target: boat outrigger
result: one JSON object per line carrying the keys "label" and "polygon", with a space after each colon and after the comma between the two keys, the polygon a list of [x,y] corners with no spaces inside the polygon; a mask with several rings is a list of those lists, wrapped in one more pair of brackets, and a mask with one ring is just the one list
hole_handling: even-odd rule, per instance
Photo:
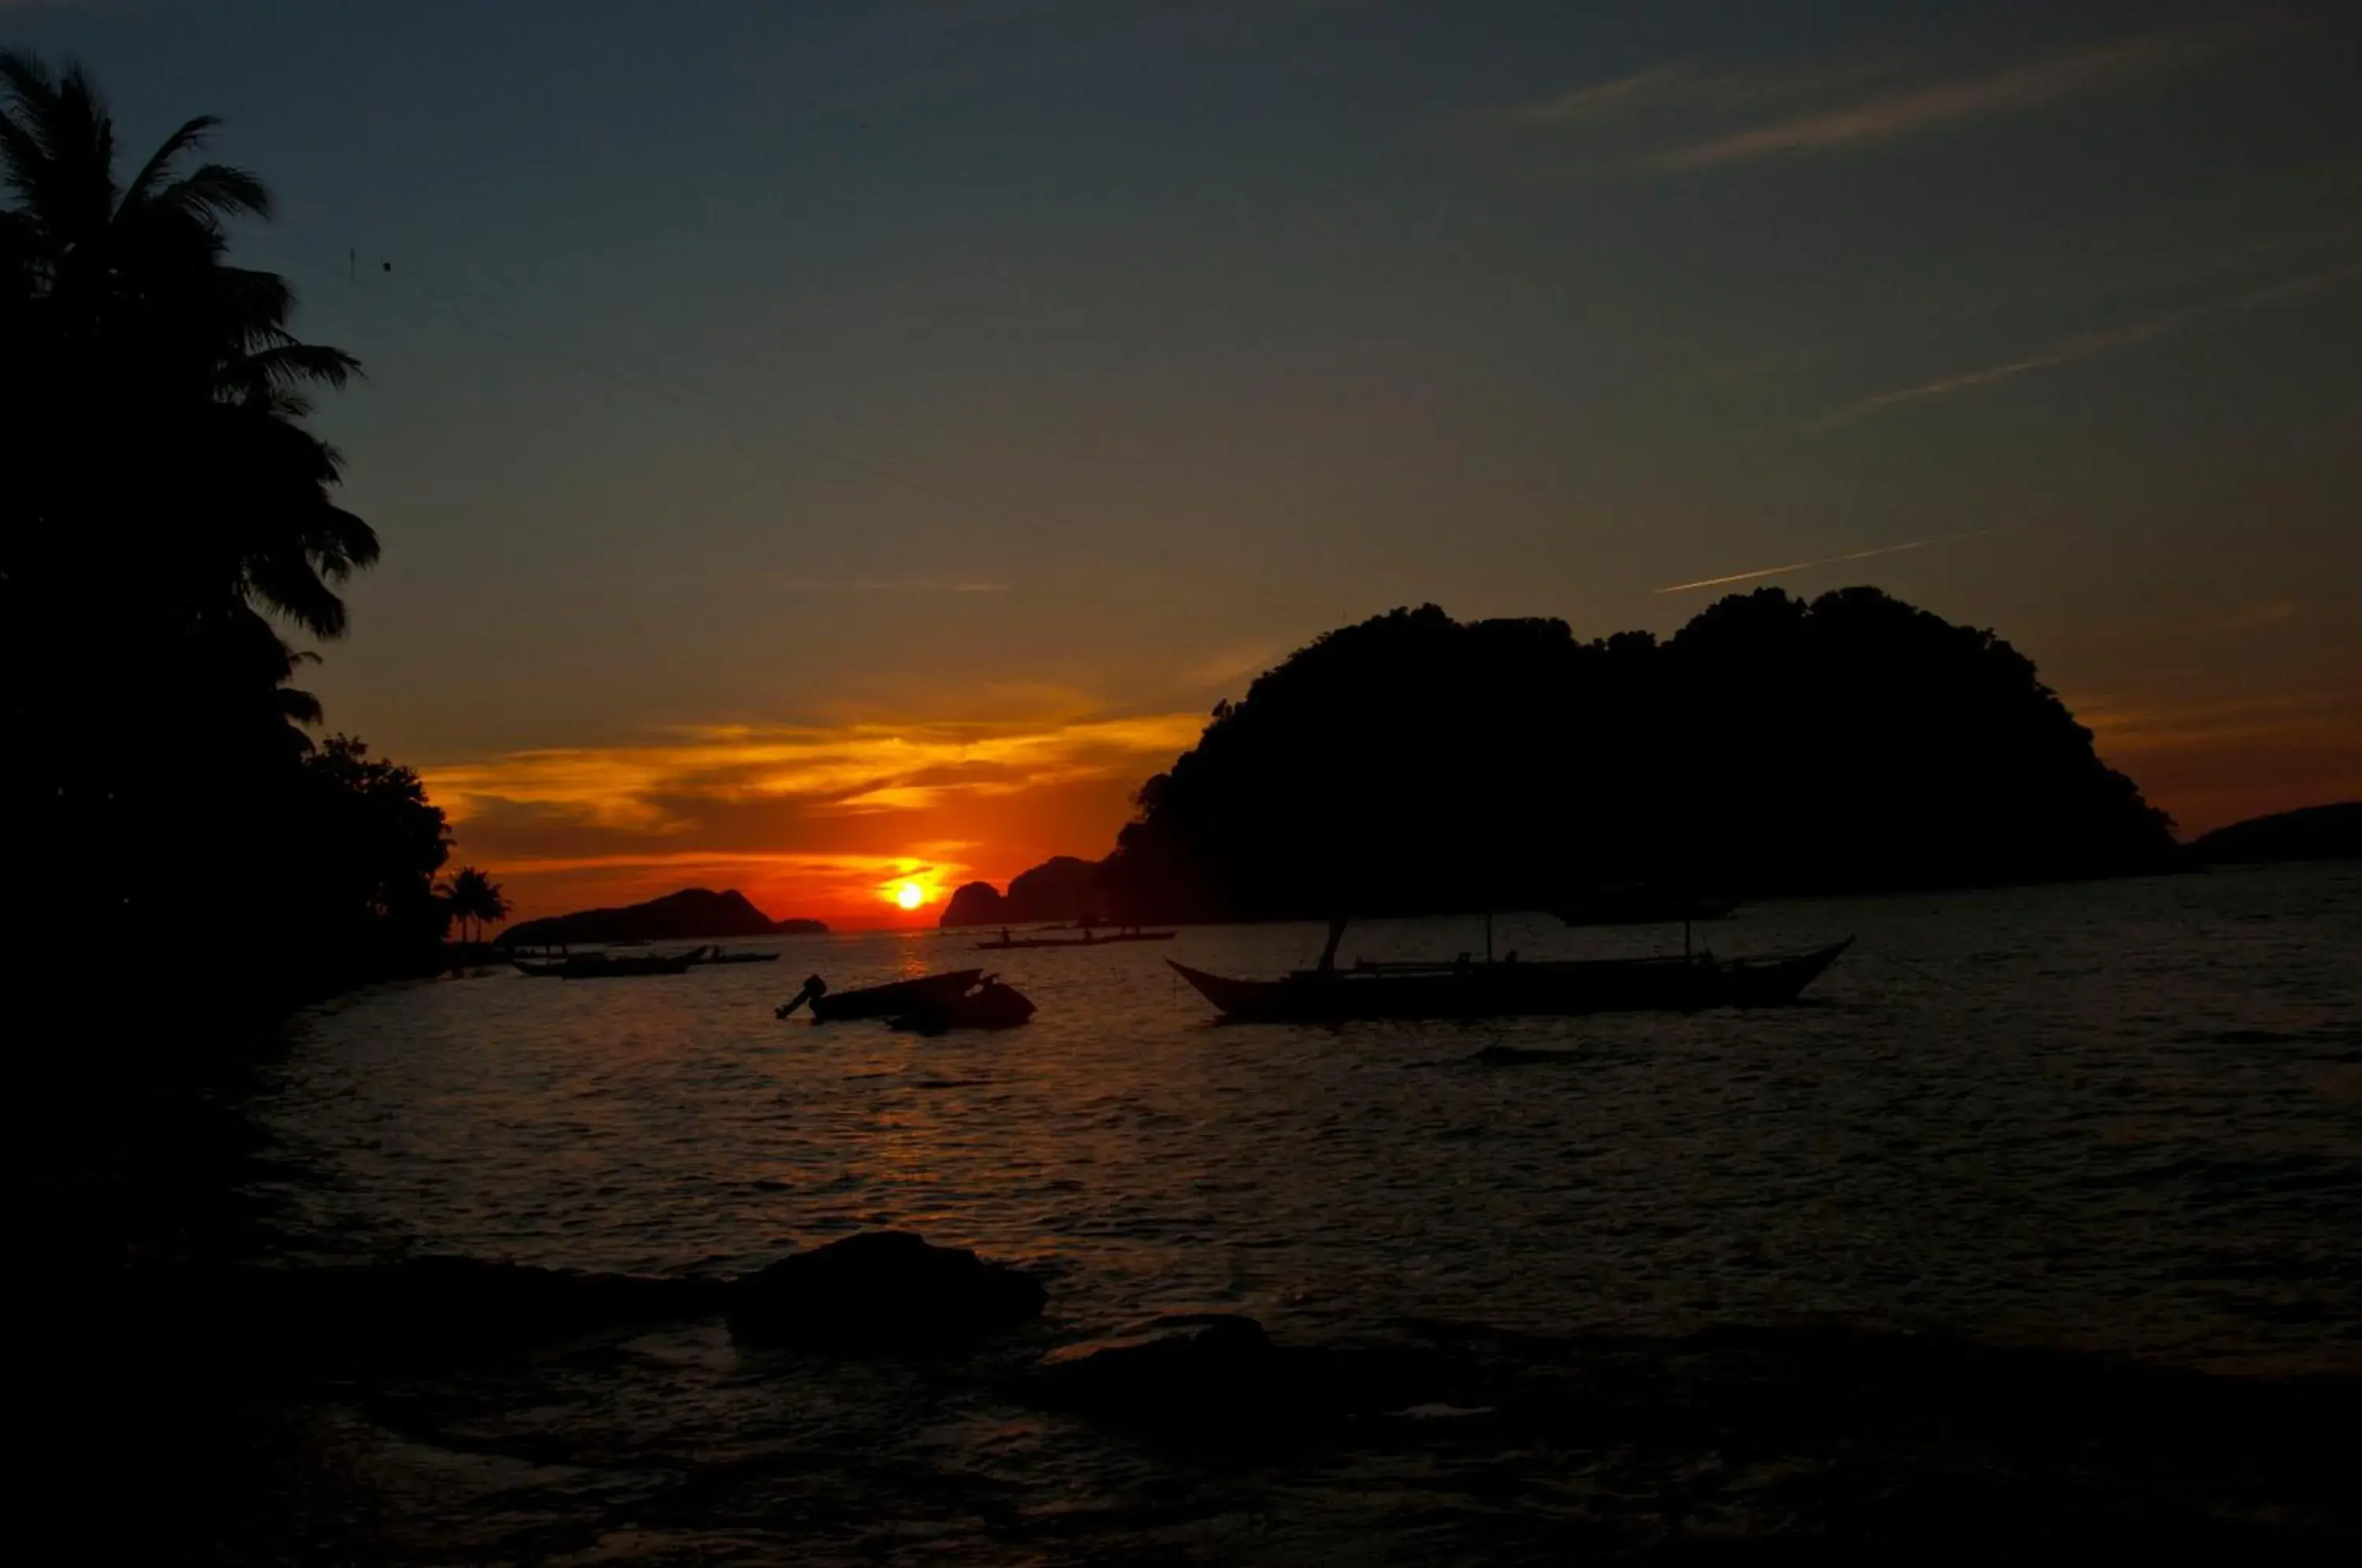
{"label": "boat outrigger", "polygon": [[1212,974],[1168,959],[1169,966],[1218,1009],[1226,1021],[1339,1021],[1376,1019],[1440,1019],[1498,1016],[1563,1016],[1618,1010],[1695,1010],[1709,1008],[1791,1004],[1854,940],[1801,952],[1720,958],[1705,954],[1633,959],[1527,962],[1512,956],[1501,962],[1363,963],[1341,970],[1332,965],[1341,922],[1334,926],[1320,966],[1272,980],[1237,979]]}

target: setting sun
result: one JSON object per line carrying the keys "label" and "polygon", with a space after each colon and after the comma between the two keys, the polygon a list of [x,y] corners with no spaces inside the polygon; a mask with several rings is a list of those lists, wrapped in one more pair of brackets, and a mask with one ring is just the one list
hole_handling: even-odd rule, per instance
{"label": "setting sun", "polygon": [[901,908],[907,911],[918,909],[926,900],[925,889],[918,882],[906,880],[899,884],[892,892],[893,900]]}

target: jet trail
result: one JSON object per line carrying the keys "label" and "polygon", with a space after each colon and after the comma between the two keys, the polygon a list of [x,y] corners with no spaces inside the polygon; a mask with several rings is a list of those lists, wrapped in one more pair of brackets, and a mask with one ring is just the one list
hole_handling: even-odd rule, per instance
{"label": "jet trail", "polygon": [[1688,591],[1912,551],[1935,545],[1980,537],[2004,530],[1994,528],[1937,536],[1838,555],[1806,561],[1749,570],[1659,588],[1652,592],[1661,595]]}

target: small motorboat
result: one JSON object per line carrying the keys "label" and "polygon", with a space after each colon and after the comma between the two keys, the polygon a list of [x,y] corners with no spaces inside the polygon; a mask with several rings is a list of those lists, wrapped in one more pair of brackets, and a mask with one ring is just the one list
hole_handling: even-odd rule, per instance
{"label": "small motorboat", "polygon": [[691,956],[692,966],[754,964],[776,962],[780,956],[779,953],[728,952],[718,945],[697,950]]}
{"label": "small motorboat", "polygon": [[1037,1009],[1029,998],[994,977],[986,977],[976,988],[953,997],[935,999],[889,1020],[891,1029],[933,1035],[955,1029],[1006,1030],[1027,1022]]}
{"label": "small motorboat", "polygon": [[825,981],[817,975],[809,977],[795,997],[775,1010],[775,1018],[786,1019],[808,1001],[815,1022],[871,1018],[889,1018],[911,1012],[938,1000],[958,998],[976,985],[983,972],[974,968],[948,972],[839,992],[830,991]]}

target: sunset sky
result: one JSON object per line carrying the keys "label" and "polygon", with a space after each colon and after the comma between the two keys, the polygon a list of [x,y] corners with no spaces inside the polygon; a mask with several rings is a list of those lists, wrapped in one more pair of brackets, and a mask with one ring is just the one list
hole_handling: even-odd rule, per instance
{"label": "sunset sky", "polygon": [[1109,846],[1132,788],[1189,743],[1209,705],[1323,629],[1403,603],[1669,632],[1722,591],[1869,582],[2016,643],[2182,831],[2362,791],[2362,21],[2351,5],[1477,4],[1475,0],[947,0],[935,4],[0,0],[0,35],[94,70],[138,155],[187,115],[225,116],[217,152],[273,182],[282,217],[238,252],[297,281],[306,334],[359,354],[370,378],[318,416],[352,464],[347,501],[384,536],[385,563],[353,589],[354,633],[308,675],[337,729],[423,768],[460,843],[531,913],[708,885],[844,925],[933,922],[887,899],[903,878],[933,890]]}

